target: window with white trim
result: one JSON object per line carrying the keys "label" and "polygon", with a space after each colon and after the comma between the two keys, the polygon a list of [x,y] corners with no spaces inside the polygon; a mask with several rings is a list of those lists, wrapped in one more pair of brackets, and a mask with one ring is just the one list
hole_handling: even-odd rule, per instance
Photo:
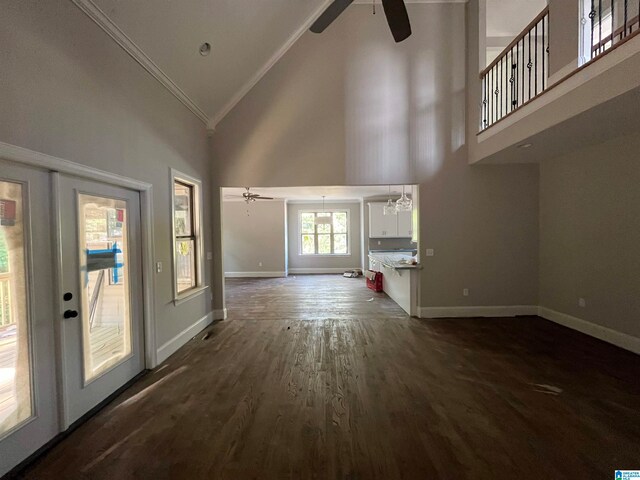
{"label": "window with white trim", "polygon": [[[350,246],[349,243],[349,213],[345,210],[336,210],[334,211],[301,211],[299,217],[299,228],[300,250],[300,255],[348,255]],[[322,223],[322,220],[318,221],[318,219],[326,219],[326,223]]]}
{"label": "window with white trim", "polygon": [[203,267],[202,263],[201,212],[201,185],[200,181],[178,172],[172,171],[172,212],[173,216],[174,298],[179,299],[191,295],[202,288],[202,273]]}

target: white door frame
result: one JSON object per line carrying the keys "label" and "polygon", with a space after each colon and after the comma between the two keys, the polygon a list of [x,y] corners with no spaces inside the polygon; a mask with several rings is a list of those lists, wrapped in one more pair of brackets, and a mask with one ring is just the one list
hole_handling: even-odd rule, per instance
{"label": "white door frame", "polygon": [[145,348],[145,368],[151,369],[157,366],[156,331],[154,308],[155,274],[154,263],[153,202],[153,188],[152,184],[115,174],[21,147],[0,142],[0,158],[20,164],[48,169],[53,174],[52,189],[52,203],[54,215],[52,229],[55,262],[53,266],[55,289],[54,299],[55,309],[56,355],[58,397],[60,408],[60,423],[63,431],[70,427],[65,404],[64,373],[62,355],[64,348],[59,321],[62,317],[62,272],[60,267],[61,255],[61,243],[59,197],[59,175],[65,174],[139,191],[141,211],[141,232],[143,291],[143,315]]}

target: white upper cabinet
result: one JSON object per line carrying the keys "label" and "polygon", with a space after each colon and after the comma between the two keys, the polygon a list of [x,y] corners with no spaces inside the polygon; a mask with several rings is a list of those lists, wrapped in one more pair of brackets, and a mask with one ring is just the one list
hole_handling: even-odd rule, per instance
{"label": "white upper cabinet", "polygon": [[412,217],[411,212],[400,212],[396,215],[384,215],[384,207],[385,203],[369,203],[369,238],[412,238]]}
{"label": "white upper cabinet", "polygon": [[413,223],[412,220],[412,211],[406,212],[398,212],[397,216],[398,232],[397,236],[401,238],[407,237],[412,238]]}

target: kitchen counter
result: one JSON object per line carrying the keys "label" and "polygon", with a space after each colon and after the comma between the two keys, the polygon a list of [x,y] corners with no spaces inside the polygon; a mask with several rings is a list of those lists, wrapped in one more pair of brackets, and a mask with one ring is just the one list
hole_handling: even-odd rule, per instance
{"label": "kitchen counter", "polygon": [[382,272],[383,276],[383,291],[400,306],[407,313],[412,316],[419,316],[418,307],[419,281],[421,265],[400,264],[397,262],[385,261],[370,255],[371,270]]}

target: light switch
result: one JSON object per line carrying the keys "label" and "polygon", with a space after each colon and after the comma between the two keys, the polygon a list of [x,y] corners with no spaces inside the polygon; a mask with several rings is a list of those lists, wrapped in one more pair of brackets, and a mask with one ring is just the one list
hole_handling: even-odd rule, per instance
{"label": "light switch", "polygon": [[156,271],[157,273],[161,273],[162,271],[162,262],[157,262],[156,265]]}
{"label": "light switch", "polygon": [[434,250],[435,249],[426,249],[426,256],[431,257],[433,257],[435,255]]}
{"label": "light switch", "polygon": [[213,255],[212,252],[207,252],[207,260],[211,260],[213,259]]}

